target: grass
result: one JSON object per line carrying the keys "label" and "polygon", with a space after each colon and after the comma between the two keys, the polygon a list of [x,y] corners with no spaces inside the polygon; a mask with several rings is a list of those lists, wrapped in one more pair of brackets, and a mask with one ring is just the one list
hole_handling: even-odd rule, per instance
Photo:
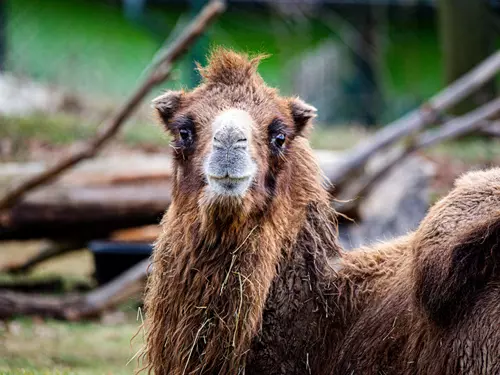
{"label": "grass", "polygon": [[43,322],[32,319],[20,318],[6,323],[4,327],[0,329],[0,374],[116,374],[132,374],[137,366],[137,361],[131,359],[137,352],[143,344],[143,339],[141,334],[131,341],[140,324],[132,319],[123,323],[107,325],[95,322],[71,323],[50,320]]}
{"label": "grass", "polygon": [[[42,142],[58,145],[68,144],[78,141],[87,139],[96,133],[97,126],[100,125],[96,122],[86,122],[86,120],[74,116],[66,115],[50,115],[39,114],[18,117],[0,116],[0,137],[26,141],[29,139],[36,139]],[[151,123],[146,124],[137,122],[133,122],[126,125],[120,135],[120,139],[131,145],[144,143],[153,144],[165,144],[165,140],[164,131],[159,127]]]}
{"label": "grass", "polygon": [[[29,151],[26,147],[27,142],[32,141],[53,146],[66,146],[76,142],[86,140],[94,135],[99,124],[75,116],[60,114],[54,115],[39,114],[19,117],[0,116],[0,139],[8,139],[12,142],[13,150],[9,159],[24,160],[29,159]],[[143,121],[131,121],[125,125],[117,140],[127,146],[168,147],[169,139],[167,133],[152,121],[147,122]],[[311,135],[311,142],[315,148],[341,150],[353,145],[361,138],[366,136],[366,131],[360,128],[338,127],[329,128],[318,126]]]}
{"label": "grass", "polygon": [[[177,23],[179,16],[189,16],[187,7],[171,5],[160,7],[148,5],[143,15],[136,20],[127,19],[124,14],[124,7],[111,5],[101,1],[71,0],[7,0],[7,70],[45,82],[62,86],[74,91],[117,99],[121,99],[136,86],[150,60]],[[325,6],[322,16],[284,17],[280,13],[233,4],[210,28],[195,55],[187,56],[178,65],[179,78],[166,84],[166,88],[192,85],[193,67],[190,58],[202,59],[207,46],[213,44],[254,52],[263,52],[273,54],[258,68],[266,82],[281,89],[284,94],[293,94],[298,90],[293,78],[295,61],[303,55],[328,40],[334,40],[342,54],[339,67],[353,49],[346,31],[353,27],[349,12],[338,14],[337,10]],[[408,14],[404,17],[392,17],[379,28],[377,61],[380,90],[387,103],[382,108],[384,121],[391,120],[415,106],[442,87],[440,53],[435,21],[430,14],[423,17]]]}
{"label": "grass", "polygon": [[323,149],[340,151],[351,147],[369,135],[369,132],[359,127],[338,126],[334,127],[316,126],[310,135],[311,146],[316,149]]}
{"label": "grass", "polygon": [[[30,151],[26,146],[30,141],[51,146],[68,146],[75,142],[87,140],[96,134],[99,123],[69,115],[59,114],[55,115],[37,114],[17,117],[7,116],[0,116],[0,139],[9,139],[12,145],[11,155],[8,155],[7,159],[25,160],[29,159]],[[123,127],[116,140],[129,146],[138,146],[143,145],[160,147],[168,145],[169,140],[164,130],[152,122],[131,121]]]}
{"label": "grass", "polygon": [[429,154],[438,157],[450,157],[463,163],[468,164],[473,164],[480,163],[484,164],[493,163],[500,160],[500,153],[499,140],[493,138],[489,139],[482,137],[471,136],[461,139],[442,143],[432,148],[428,152]]}
{"label": "grass", "polygon": [[[45,321],[35,318],[18,318],[0,323],[0,374],[89,374],[132,374],[137,364],[135,360],[126,365],[143,344],[143,337],[141,333],[133,340],[140,323],[137,319],[136,302],[132,300],[120,307],[118,311],[99,322],[66,322],[50,320]],[[37,266],[27,277],[33,280],[53,277],[57,275],[69,284],[77,280],[91,282],[90,276],[94,270],[91,254],[85,251],[78,251],[60,257]],[[40,241],[20,242],[0,242],[0,251],[2,255],[0,262],[0,270],[5,263],[20,262],[35,253],[40,245]],[[0,283],[13,278],[0,273]]]}

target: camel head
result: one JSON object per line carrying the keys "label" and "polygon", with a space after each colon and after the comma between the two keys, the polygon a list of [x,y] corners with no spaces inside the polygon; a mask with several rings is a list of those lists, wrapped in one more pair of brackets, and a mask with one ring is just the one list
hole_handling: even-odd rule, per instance
{"label": "camel head", "polygon": [[267,86],[256,70],[262,56],[253,58],[218,48],[210,55],[207,67],[197,67],[204,81],[192,91],[168,91],[154,100],[154,107],[161,122],[173,136],[174,167],[173,200],[180,204],[195,200],[199,207],[207,209],[215,207],[223,208],[219,212],[227,213],[236,211],[243,215],[262,210],[271,203],[279,190],[291,190],[286,186],[294,183],[294,175],[304,168],[304,154],[312,153],[304,136],[316,109],[297,98],[286,98],[279,96],[277,90]]}

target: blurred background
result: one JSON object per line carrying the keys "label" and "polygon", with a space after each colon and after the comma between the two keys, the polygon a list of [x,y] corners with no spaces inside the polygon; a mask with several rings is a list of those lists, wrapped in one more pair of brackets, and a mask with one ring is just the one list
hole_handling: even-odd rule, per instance
{"label": "blurred background", "polygon": [[[162,212],[168,203],[162,184],[168,180],[168,138],[152,119],[149,100],[166,88],[194,88],[199,82],[194,61],[205,63],[207,51],[217,44],[240,51],[270,53],[258,69],[266,82],[286,95],[296,94],[317,108],[319,114],[311,141],[326,169],[346,150],[418,106],[496,51],[499,45],[500,0],[228,0],[227,9],[177,64],[169,81],[152,91],[110,145],[96,158],[55,182],[50,189],[38,189],[0,220],[0,289],[31,295],[81,293],[102,285],[147,256]],[[143,80],[158,51],[168,46],[208,1],[201,0],[0,0],[0,190],[56,161],[96,133],[97,126],[112,113]],[[142,344],[142,332],[131,342],[141,322],[139,289],[134,297],[88,321],[72,323],[26,315],[0,320],[0,373],[25,374],[131,374],[136,366],[134,356]],[[424,150],[393,171],[369,196],[360,209],[359,225],[341,232],[347,248],[404,233],[418,225],[429,205],[449,190],[455,178],[466,170],[500,165],[500,138],[493,135],[474,134]],[[451,109],[450,116],[459,116],[497,97],[498,74],[475,93]]]}

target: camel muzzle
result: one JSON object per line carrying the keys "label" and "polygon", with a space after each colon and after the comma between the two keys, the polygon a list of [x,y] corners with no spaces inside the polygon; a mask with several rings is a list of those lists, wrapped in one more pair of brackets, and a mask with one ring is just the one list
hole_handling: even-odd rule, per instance
{"label": "camel muzzle", "polygon": [[256,166],[251,156],[249,146],[251,139],[251,132],[253,121],[248,112],[238,109],[233,108],[224,111],[214,120],[212,128],[213,131],[212,148],[205,162],[205,174],[211,191],[217,195],[226,196],[243,196],[250,186],[256,171]]}

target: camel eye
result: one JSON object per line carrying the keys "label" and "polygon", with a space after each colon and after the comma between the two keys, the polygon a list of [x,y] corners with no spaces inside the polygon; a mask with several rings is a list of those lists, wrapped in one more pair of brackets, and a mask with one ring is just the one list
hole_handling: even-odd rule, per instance
{"label": "camel eye", "polygon": [[284,144],[286,139],[286,135],[282,133],[280,133],[276,135],[274,139],[274,143],[279,147],[283,147]]}
{"label": "camel eye", "polygon": [[192,134],[190,130],[189,129],[181,128],[179,131],[180,138],[185,142],[189,142],[192,138]]}

